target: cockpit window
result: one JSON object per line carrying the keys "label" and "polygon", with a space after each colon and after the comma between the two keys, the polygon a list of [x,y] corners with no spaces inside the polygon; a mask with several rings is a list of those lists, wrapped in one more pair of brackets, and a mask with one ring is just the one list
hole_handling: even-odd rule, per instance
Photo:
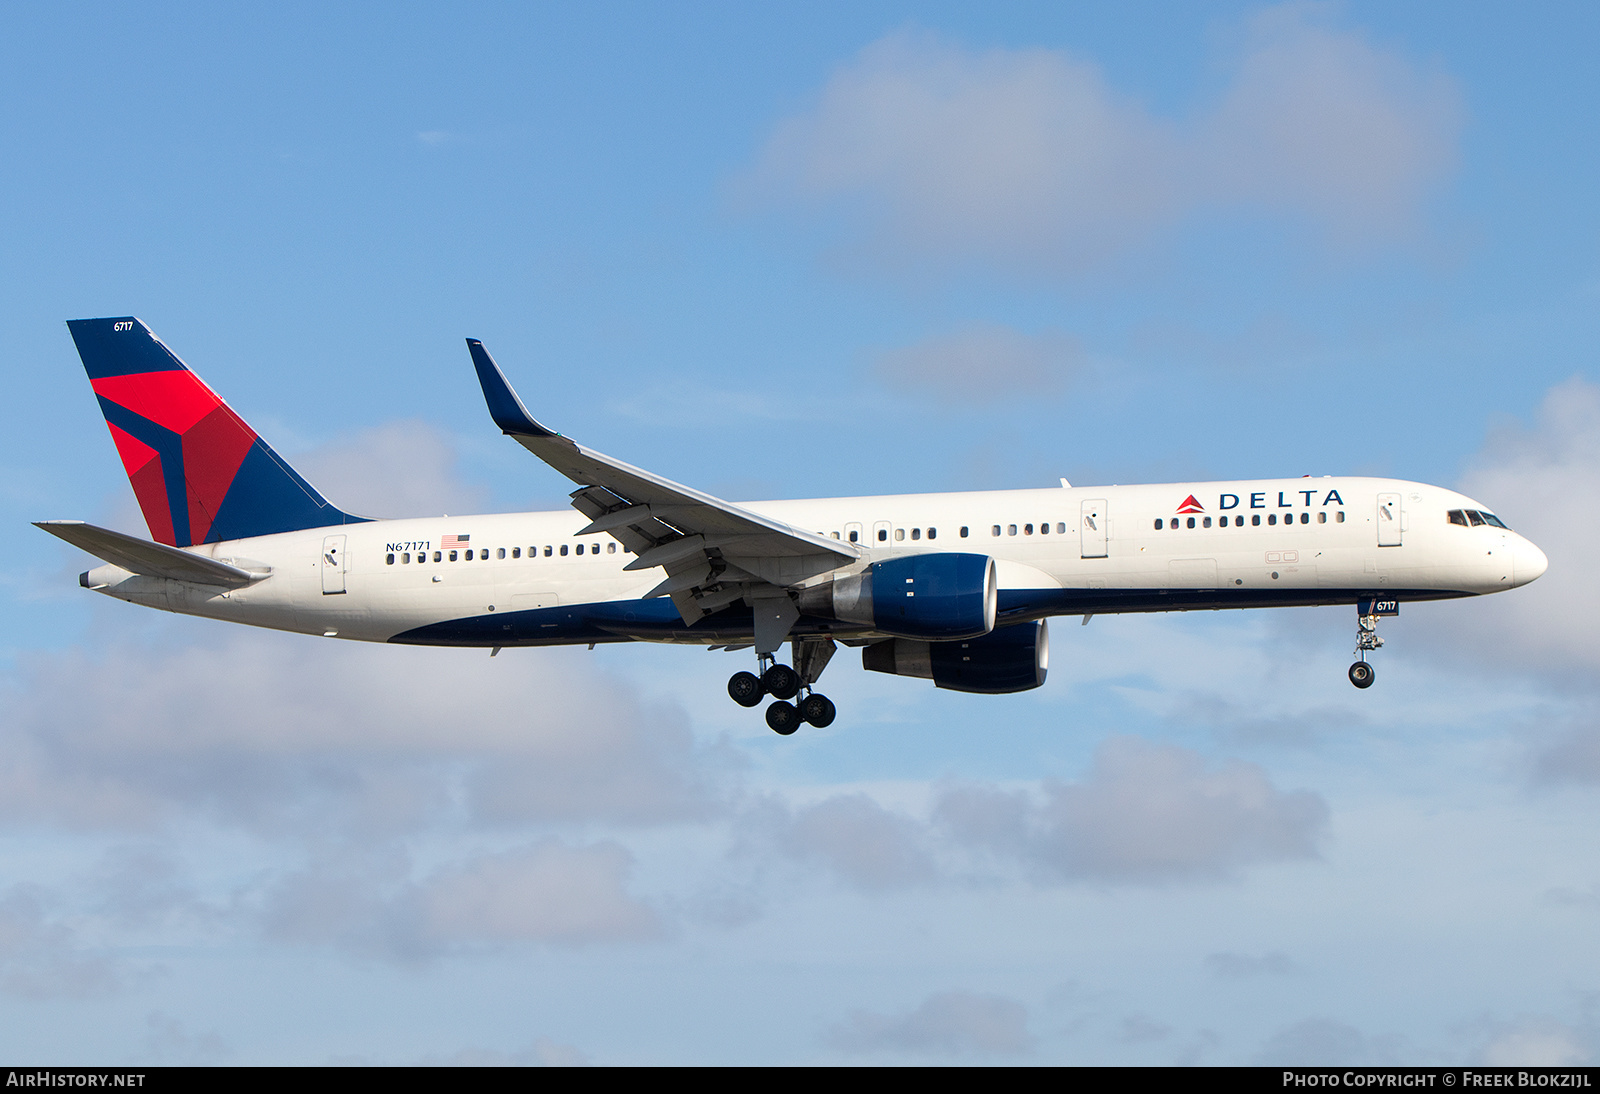
{"label": "cockpit window", "polygon": [[1473,526],[1480,526],[1486,523],[1480,512],[1473,510],[1466,510],[1466,514]]}
{"label": "cockpit window", "polygon": [[1510,529],[1496,516],[1488,512],[1482,512],[1481,515],[1486,523],[1492,526],[1508,530]]}
{"label": "cockpit window", "polygon": [[1448,513],[1448,519],[1451,524],[1457,525],[1465,527],[1468,523],[1464,510],[1450,510]]}

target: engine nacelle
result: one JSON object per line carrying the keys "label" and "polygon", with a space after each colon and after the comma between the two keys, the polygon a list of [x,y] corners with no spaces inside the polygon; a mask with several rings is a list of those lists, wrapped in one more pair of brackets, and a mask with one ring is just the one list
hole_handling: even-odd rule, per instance
{"label": "engine nacelle", "polygon": [[940,641],[981,636],[994,629],[998,600],[998,583],[995,562],[988,556],[962,553],[934,553],[901,556],[874,563],[862,572],[801,591],[797,603],[802,612],[859,624],[892,635]]}
{"label": "engine nacelle", "polygon": [[931,679],[938,688],[984,694],[1001,694],[1030,690],[1045,683],[1048,665],[1048,629],[1045,621],[1007,626],[980,637],[958,641],[934,642],[897,638],[875,643],[863,648],[863,665],[867,670]]}

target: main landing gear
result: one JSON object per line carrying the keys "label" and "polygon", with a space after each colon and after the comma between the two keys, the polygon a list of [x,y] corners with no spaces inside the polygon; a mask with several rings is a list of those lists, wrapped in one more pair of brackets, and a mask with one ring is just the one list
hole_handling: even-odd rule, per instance
{"label": "main landing gear", "polygon": [[[769,694],[775,701],[768,706],[765,717],[770,728],[782,735],[792,735],[803,722],[819,728],[829,726],[836,718],[836,708],[829,699],[810,690],[836,648],[831,639],[794,639],[792,643],[797,669],[783,664],[776,664],[774,654],[758,654],[759,675],[748,671],[735,673],[728,682],[729,696],[744,707],[755,707]],[[789,702],[799,695],[798,703]]]}
{"label": "main landing gear", "polygon": [[1393,601],[1385,602],[1373,600],[1363,600],[1358,605],[1358,622],[1356,655],[1359,659],[1349,667],[1348,674],[1351,683],[1360,690],[1371,687],[1375,679],[1375,670],[1365,659],[1367,653],[1382,647],[1385,641],[1375,633],[1379,616],[1398,614],[1398,604]]}

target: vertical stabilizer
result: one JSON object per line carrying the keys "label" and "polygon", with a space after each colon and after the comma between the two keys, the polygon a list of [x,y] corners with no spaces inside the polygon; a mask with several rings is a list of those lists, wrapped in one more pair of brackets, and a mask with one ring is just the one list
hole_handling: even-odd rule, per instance
{"label": "vertical stabilizer", "polygon": [[70,330],[154,540],[177,547],[363,521],[330,505],[137,318],[124,317],[68,321]]}

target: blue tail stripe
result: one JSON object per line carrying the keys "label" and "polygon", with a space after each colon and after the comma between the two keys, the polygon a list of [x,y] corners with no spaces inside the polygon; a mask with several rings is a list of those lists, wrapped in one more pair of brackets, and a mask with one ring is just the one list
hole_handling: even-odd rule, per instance
{"label": "blue tail stripe", "polygon": [[132,317],[68,320],[68,326],[90,380],[122,375],[183,370],[185,365],[152,335],[135,338],[118,331],[118,324],[137,324],[133,327],[124,327],[122,331],[142,329],[144,324]]}
{"label": "blue tail stripe", "polygon": [[182,436],[155,423],[103,397],[96,396],[107,421],[155,450],[159,456],[176,547],[191,546],[187,491],[185,482]]}

